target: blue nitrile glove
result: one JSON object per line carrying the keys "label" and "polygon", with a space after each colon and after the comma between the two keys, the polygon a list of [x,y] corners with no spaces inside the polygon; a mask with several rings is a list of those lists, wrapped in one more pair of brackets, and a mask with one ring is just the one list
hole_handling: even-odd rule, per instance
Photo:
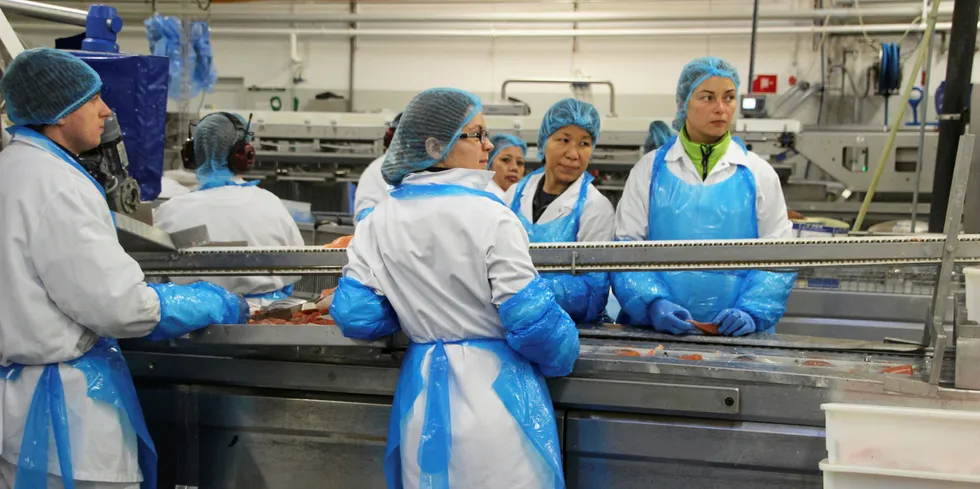
{"label": "blue nitrile glove", "polygon": [[177,285],[172,283],[160,284],[147,284],[158,294],[160,301],[160,321],[146,338],[153,340],[159,340],[177,338],[195,330],[214,324],[245,324],[249,316],[249,306],[241,295],[233,294],[218,286],[207,282],[197,282],[186,285]]}
{"label": "blue nitrile glove", "polygon": [[651,304],[649,313],[654,329],[659,332],[663,332],[676,335],[694,333],[696,329],[693,324],[686,321],[693,319],[689,311],[682,307],[674,303],[664,299],[658,299]]}
{"label": "blue nitrile glove", "polygon": [[742,336],[756,332],[756,325],[754,319],[747,313],[738,309],[724,309],[711,322],[718,325],[720,334],[726,336]]}

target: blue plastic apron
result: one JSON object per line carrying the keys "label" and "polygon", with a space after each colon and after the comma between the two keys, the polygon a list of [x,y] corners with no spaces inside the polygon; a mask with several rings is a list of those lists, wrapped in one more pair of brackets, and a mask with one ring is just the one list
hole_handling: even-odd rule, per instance
{"label": "blue plastic apron", "polygon": [[578,197],[572,211],[569,215],[555,219],[546,223],[533,223],[525,217],[521,211],[521,201],[526,186],[531,176],[543,173],[544,166],[521,180],[518,184],[513,200],[510,207],[515,213],[528,234],[530,242],[535,243],[568,242],[576,242],[579,228],[580,221],[587,197],[589,184],[593,181],[593,177],[588,173],[584,173],[580,187]]}
{"label": "blue plastic apron", "polygon": [[[665,156],[676,140],[676,136],[656,152],[650,187],[650,201],[648,217],[648,240],[758,239],[758,225],[756,207],[756,185],[751,170],[737,164],[735,174],[723,181],[712,185],[688,184],[676,176],[667,168]],[[732,307],[738,299],[747,270],[722,271],[655,272],[666,285],[670,294],[670,300],[687,309],[696,321],[710,321],[721,310]],[[733,138],[734,142],[745,148],[739,139]]]}
{"label": "blue plastic apron", "polygon": [[[605,310],[608,299],[611,295],[608,274],[603,272],[594,272],[576,276],[558,273],[542,273],[542,278],[548,280],[559,304],[577,322],[592,322],[598,320]],[[557,218],[545,223],[533,223],[524,216],[521,209],[521,201],[526,187],[532,175],[539,174],[545,171],[542,167],[520,181],[510,206],[527,232],[531,243],[577,242],[581,218],[587,199],[589,186],[594,177],[587,173],[583,174],[578,197],[572,211],[566,216]]]}
{"label": "blue plastic apron", "polygon": [[[517,353],[502,339],[472,339],[468,340],[410,344],[402,364],[390,420],[385,459],[385,474],[389,489],[402,489],[401,444],[402,424],[425,385],[427,395],[421,437],[417,455],[421,473],[420,489],[448,489],[452,437],[449,378],[449,361],[444,345],[453,344],[477,347],[494,352],[501,361],[501,370],[492,387],[507,409],[522,428],[529,441],[542,456],[554,473],[555,488],[564,488],[564,482],[558,440],[553,408],[545,380],[532,363]],[[453,195],[473,195],[488,198],[504,205],[501,200],[489,192],[452,184],[404,185],[396,186],[390,195],[397,199],[414,199]],[[423,382],[422,367],[426,355],[430,350],[433,354],[429,364],[428,382]]]}
{"label": "blue plastic apron", "polygon": [[[25,425],[17,467],[15,489],[33,489],[47,487],[49,434],[53,432],[64,489],[74,489],[74,485],[67,411],[64,392],[58,364],[46,364],[34,392]],[[128,421],[138,437],[138,461],[143,479],[141,489],[155,489],[157,477],[157,454],[145,423],[129,370],[115,340],[101,337],[92,348],[80,358],[64,363],[82,371],[86,378],[88,397],[115,406]],[[104,189],[72,158],[63,150],[47,138],[33,130],[23,126],[13,126],[7,131],[19,139],[27,140],[66,162],[84,175],[105,195]],[[0,367],[0,376],[8,380],[17,380],[25,365],[13,364],[6,367]]]}

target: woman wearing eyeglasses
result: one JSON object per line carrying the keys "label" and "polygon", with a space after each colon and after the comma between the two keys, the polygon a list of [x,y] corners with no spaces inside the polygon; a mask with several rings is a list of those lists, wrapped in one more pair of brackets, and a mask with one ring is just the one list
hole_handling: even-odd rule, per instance
{"label": "woman wearing eyeglasses", "polygon": [[492,145],[489,140],[479,98],[467,92],[444,88],[422,91],[407,105],[382,168],[383,177],[394,188],[358,226],[347,250],[348,261],[331,305],[331,314],[347,338],[374,339],[402,330],[411,342],[406,352],[392,409],[385,460],[388,488],[450,487],[457,488],[564,488],[564,482],[554,413],[544,377],[569,375],[579,352],[578,333],[572,320],[561,310],[547,284],[538,276],[530,259],[527,236],[516,216],[495,196],[485,190],[493,174],[486,170]]}
{"label": "woman wearing eyeglasses", "polygon": [[[537,150],[544,163],[544,167],[527,176],[509,190],[505,197],[527,231],[531,242],[570,242],[613,241],[615,215],[612,204],[591,184],[593,177],[586,172],[599,136],[600,124],[599,112],[591,104],[569,98],[561,100],[552,106],[545,115],[539,130]],[[559,274],[544,274],[561,307],[577,322],[594,322],[602,316],[608,301],[610,286],[606,273],[590,273],[581,275]]]}

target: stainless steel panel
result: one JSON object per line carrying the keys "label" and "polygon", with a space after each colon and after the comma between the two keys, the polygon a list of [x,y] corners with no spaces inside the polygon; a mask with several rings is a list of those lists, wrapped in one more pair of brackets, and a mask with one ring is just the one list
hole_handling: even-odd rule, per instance
{"label": "stainless steel panel", "polygon": [[130,351],[123,351],[133,377],[169,381],[270,388],[306,390],[317,392],[333,392],[393,396],[398,378],[398,369],[361,366],[269,361]]}
{"label": "stainless steel panel", "polygon": [[[617,459],[585,456],[570,453],[565,459],[566,473],[566,488],[571,489],[769,489],[821,489],[823,485],[821,474],[802,474],[791,472],[774,472],[766,470],[742,469],[685,463],[676,463],[647,460]],[[651,439],[651,443],[659,442]]]}
{"label": "stainless steel panel", "polygon": [[[917,321],[924,325],[932,297],[925,295],[897,294],[861,292],[851,292],[793,289],[786,304],[786,316],[799,316],[861,320],[874,320],[910,322]],[[947,319],[952,321],[952,307],[947,309]]]}
{"label": "stainless steel panel", "polygon": [[925,326],[924,321],[914,322],[879,321],[840,319],[832,319],[816,317],[800,317],[784,316],[777,325],[777,330],[782,334],[812,336],[872,342],[881,342],[888,338],[897,339],[916,343],[920,341]]}
{"label": "stainless steel panel", "polygon": [[176,250],[177,248],[170,236],[164,231],[122,214],[112,213],[115,215],[117,232],[119,241],[123,248],[128,252],[164,252]]}
{"label": "stainless steel panel", "polygon": [[388,344],[386,340],[367,341],[345,338],[339,327],[326,325],[215,325],[191,333],[185,341],[201,344],[291,346],[344,346],[367,347],[384,347]]}
{"label": "stainless steel panel", "polygon": [[823,429],[801,426],[648,416],[572,412],[567,415],[565,451],[566,477],[570,488],[655,488],[659,489],[720,488],[818,488],[822,486],[818,464],[826,455]]}
{"label": "stainless steel panel", "polygon": [[567,417],[565,450],[569,453],[616,458],[667,460],[699,465],[718,465],[749,469],[784,470],[815,473],[819,472],[818,463],[827,456],[823,428],[777,424],[654,416],[583,412],[570,412]]}
{"label": "stainless steel panel", "polygon": [[[816,130],[801,132],[797,137],[796,148],[816,165],[821,170],[853,191],[864,192],[869,188],[876,165],[880,158],[888,138],[888,133],[857,131],[839,132]],[[878,184],[877,192],[882,193],[898,192],[910,193],[914,190],[916,175],[915,166],[902,165],[896,164],[903,159],[895,157],[900,153],[916,151],[919,146],[919,131],[900,131],[896,136],[893,148],[885,161],[886,167]],[[931,193],[933,170],[938,144],[938,133],[926,133],[923,157],[923,173],[919,184],[922,192]],[[844,149],[849,147],[866,148],[868,164],[865,171],[853,171],[847,168]]]}
{"label": "stainless steel panel", "polygon": [[551,379],[549,385],[553,400],[557,405],[630,410],[725,414],[737,414],[739,410],[739,392],[738,388],[701,386],[697,385],[571,378]]}

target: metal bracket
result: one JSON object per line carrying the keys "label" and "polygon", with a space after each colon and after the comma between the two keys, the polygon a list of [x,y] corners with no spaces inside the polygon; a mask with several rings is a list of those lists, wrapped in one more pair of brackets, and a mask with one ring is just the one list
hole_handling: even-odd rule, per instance
{"label": "metal bracket", "polygon": [[947,338],[944,327],[944,314],[950,296],[955,253],[958,245],[960,226],[970,169],[972,163],[975,135],[965,134],[960,137],[955,164],[953,177],[945,224],[946,236],[929,318],[922,343],[932,345],[934,349],[933,354],[929,382],[937,386],[940,380],[947,342]]}
{"label": "metal bracket", "polygon": [[571,255],[571,263],[570,270],[571,268],[571,273],[573,276],[577,275],[577,262],[579,254],[578,251],[573,251]]}

